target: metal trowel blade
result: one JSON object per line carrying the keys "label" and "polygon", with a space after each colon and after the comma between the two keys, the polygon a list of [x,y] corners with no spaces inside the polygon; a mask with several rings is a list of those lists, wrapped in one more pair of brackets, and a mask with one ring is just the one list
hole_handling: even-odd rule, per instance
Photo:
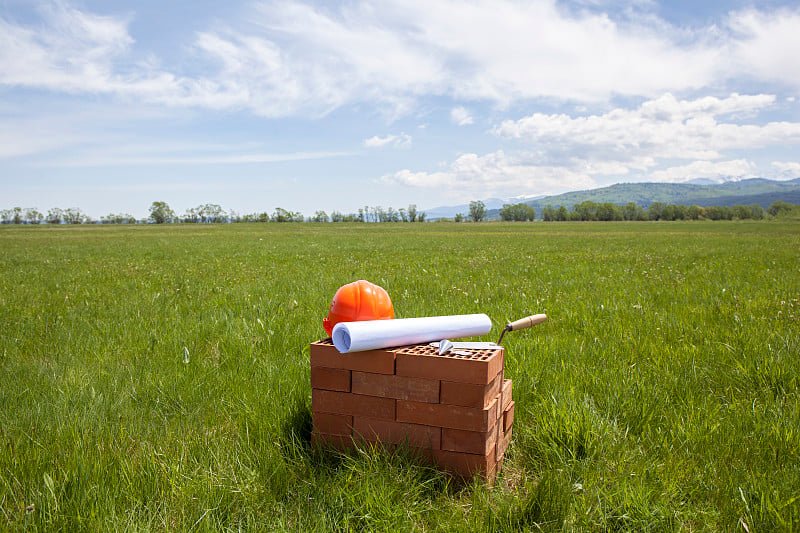
{"label": "metal trowel blade", "polygon": [[494,350],[501,349],[502,346],[492,342],[452,342],[448,340],[442,340],[444,341],[430,343],[430,346],[439,348],[440,355],[451,349],[471,349]]}

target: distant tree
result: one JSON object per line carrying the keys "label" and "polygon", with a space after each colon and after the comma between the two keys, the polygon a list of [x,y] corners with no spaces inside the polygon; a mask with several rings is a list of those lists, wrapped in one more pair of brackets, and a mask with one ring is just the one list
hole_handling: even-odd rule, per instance
{"label": "distant tree", "polygon": [[755,220],[762,220],[765,215],[764,209],[758,204],[751,204],[750,209],[751,214],[751,218]]}
{"label": "distant tree", "polygon": [[317,210],[315,214],[310,220],[312,222],[320,223],[327,222],[329,221],[329,217],[325,211],[321,211]]}
{"label": "distant tree", "polygon": [[43,220],[44,216],[43,214],[39,212],[36,208],[26,208],[24,213],[24,217],[25,221],[29,224],[39,224]]}
{"label": "distant tree", "polygon": [[751,218],[751,212],[750,207],[738,204],[740,205],[734,205],[732,209],[733,213],[733,216],[735,219],[744,220]]}
{"label": "distant tree", "polygon": [[543,221],[547,222],[554,221],[555,219],[556,212],[552,205],[549,204],[542,209],[542,217]]}
{"label": "distant tree", "polygon": [[280,208],[276,208],[276,209],[272,216],[272,222],[303,222],[304,218],[302,214],[298,212],[294,212]]}
{"label": "distant tree", "polygon": [[656,221],[662,219],[662,213],[664,208],[664,204],[660,202],[653,202],[648,209],[648,216],[649,220]]}
{"label": "distant tree", "polygon": [[21,224],[23,220],[23,209],[19,207],[15,207],[11,209],[1,210],[0,215],[3,224]]}
{"label": "distant tree", "polygon": [[46,222],[52,224],[61,224],[63,217],[63,211],[59,208],[55,207],[48,210],[46,217]]}
{"label": "distant tree", "polygon": [[186,223],[197,223],[200,221],[200,217],[199,208],[188,208],[182,217],[182,221]]}
{"label": "distant tree", "polygon": [[290,212],[282,208],[276,208],[272,216],[271,221],[281,223],[290,221],[290,216],[291,216]]}
{"label": "distant tree", "polygon": [[486,209],[485,204],[481,201],[471,201],[469,204],[469,215],[473,222],[479,222],[483,220],[486,216]]}
{"label": "distant tree", "polygon": [[425,222],[426,220],[426,213],[424,212],[418,212],[416,217],[418,222]]}
{"label": "distant tree", "polygon": [[635,202],[630,202],[622,207],[623,219],[627,221],[635,221],[648,220],[648,216],[644,209],[638,206]]}
{"label": "distant tree", "polygon": [[156,201],[151,204],[149,211],[150,214],[149,219],[158,224],[169,222],[175,218],[175,214],[166,202]]}
{"label": "distant tree", "polygon": [[623,214],[620,207],[610,202],[608,202],[597,205],[597,220],[604,221],[616,221],[623,220]]}
{"label": "distant tree", "polygon": [[341,212],[337,211],[333,211],[331,214],[330,218],[332,222],[343,222],[344,218],[344,216]]}
{"label": "distant tree", "polygon": [[462,222],[465,220],[465,216],[461,213],[457,213],[454,218],[454,222]]}
{"label": "distant tree", "polygon": [[224,211],[220,205],[208,203],[197,207],[197,211],[201,221],[205,223],[217,223],[226,221]]}
{"label": "distant tree", "polygon": [[774,201],[767,210],[767,213],[772,217],[780,218],[785,217],[790,217],[795,218],[800,216],[800,205],[787,203],[782,201]]}
{"label": "distant tree", "polygon": [[408,207],[408,216],[409,222],[414,222],[417,220],[418,212],[416,204],[410,204]]}
{"label": "distant tree", "polygon": [[101,216],[100,220],[101,224],[112,224],[135,223],[136,219],[132,215],[125,213],[117,214],[111,213],[105,217]]}
{"label": "distant tree", "polygon": [[697,205],[693,205],[687,208],[687,218],[691,220],[699,220],[705,217],[705,209]]}
{"label": "distant tree", "polygon": [[705,208],[705,215],[708,219],[713,220],[731,220],[733,216],[733,211],[729,207],[725,206],[709,206]]}
{"label": "distant tree", "polygon": [[88,221],[88,217],[85,216],[79,208],[71,208],[64,210],[63,214],[65,222],[69,224],[80,224]]}
{"label": "distant tree", "polygon": [[593,221],[597,220],[597,205],[595,202],[587,200],[573,206],[573,212],[577,215],[576,219],[582,221]]}
{"label": "distant tree", "polygon": [[403,208],[399,208],[398,211],[399,216],[401,221],[404,222],[408,222],[408,215],[405,209]]}
{"label": "distant tree", "polygon": [[659,218],[660,220],[671,221],[676,220],[676,206],[672,204],[667,204],[662,207]]}
{"label": "distant tree", "polygon": [[564,205],[561,205],[556,211],[556,216],[555,220],[560,221],[568,221],[570,217],[569,218],[569,213],[567,209]]}
{"label": "distant tree", "polygon": [[506,221],[519,221],[534,220],[535,216],[535,208],[524,203],[518,203],[516,204],[504,204],[502,208],[499,211],[500,219]]}
{"label": "distant tree", "polygon": [[786,202],[780,201],[774,201],[767,210],[767,212],[769,215],[774,217],[786,213],[786,214],[791,213],[795,206]]}

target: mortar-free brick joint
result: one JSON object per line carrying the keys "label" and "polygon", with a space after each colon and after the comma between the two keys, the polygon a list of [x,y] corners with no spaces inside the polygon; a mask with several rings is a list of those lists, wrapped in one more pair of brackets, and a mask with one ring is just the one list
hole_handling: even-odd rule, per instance
{"label": "mortar-free brick joint", "polygon": [[425,344],[344,354],[339,353],[329,338],[310,344],[313,429],[312,442],[344,449],[352,448],[359,443],[378,443],[389,446],[404,445],[416,450],[439,468],[461,478],[469,478],[476,475],[491,480],[499,470],[511,438],[514,410],[511,380],[504,379],[504,349],[471,349],[439,355],[436,348]]}

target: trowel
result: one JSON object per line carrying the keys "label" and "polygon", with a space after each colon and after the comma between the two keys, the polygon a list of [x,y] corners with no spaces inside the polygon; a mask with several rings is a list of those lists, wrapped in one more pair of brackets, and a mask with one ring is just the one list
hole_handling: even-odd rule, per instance
{"label": "trowel", "polygon": [[547,320],[546,314],[536,314],[515,321],[508,324],[502,331],[497,343],[487,342],[453,342],[444,338],[442,341],[430,343],[430,346],[439,348],[439,355],[443,355],[453,350],[469,349],[476,350],[493,350],[500,349],[502,340],[504,335],[507,331],[515,331],[528,328],[542,323]]}

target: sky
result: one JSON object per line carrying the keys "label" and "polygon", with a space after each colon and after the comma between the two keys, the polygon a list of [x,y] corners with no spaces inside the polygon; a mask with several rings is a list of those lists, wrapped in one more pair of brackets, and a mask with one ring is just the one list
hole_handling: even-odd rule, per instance
{"label": "sky", "polygon": [[602,187],[616,183],[800,178],[800,1],[532,0],[379,0],[324,1],[216,0],[0,0],[0,207],[77,208],[95,218],[118,212],[145,218],[153,201],[166,201],[177,214],[209,202],[240,214],[286,209],[312,215],[317,211],[350,213],[365,206],[430,208],[492,198],[515,199]]}

